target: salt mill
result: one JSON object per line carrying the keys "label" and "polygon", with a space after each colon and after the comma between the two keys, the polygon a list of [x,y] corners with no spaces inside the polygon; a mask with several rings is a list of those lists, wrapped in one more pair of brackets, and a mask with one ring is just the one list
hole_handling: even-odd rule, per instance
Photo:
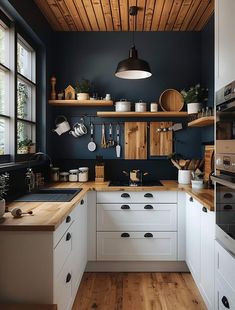
{"label": "salt mill", "polygon": [[52,76],[50,80],[51,82],[51,100],[56,100],[56,93],[55,89],[56,81],[56,77]]}

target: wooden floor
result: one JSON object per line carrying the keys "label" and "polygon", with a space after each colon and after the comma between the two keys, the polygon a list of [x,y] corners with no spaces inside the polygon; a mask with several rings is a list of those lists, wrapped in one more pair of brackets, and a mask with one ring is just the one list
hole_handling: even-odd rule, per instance
{"label": "wooden floor", "polygon": [[187,273],[85,273],[76,297],[72,310],[91,310],[95,309],[102,310],[195,310],[204,310],[206,307],[192,278],[191,274]]}

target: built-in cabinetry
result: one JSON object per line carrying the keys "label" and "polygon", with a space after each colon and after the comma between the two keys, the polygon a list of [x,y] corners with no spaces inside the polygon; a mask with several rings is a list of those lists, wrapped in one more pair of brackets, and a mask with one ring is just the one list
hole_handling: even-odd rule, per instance
{"label": "built-in cabinetry", "polygon": [[5,302],[38,303],[57,304],[58,310],[66,310],[71,308],[74,299],[87,262],[87,209],[86,196],[75,207],[72,211],[55,231],[2,231],[0,235],[1,253],[0,276],[0,301]]}
{"label": "built-in cabinetry", "polygon": [[217,90],[221,88],[235,79],[235,73],[234,69],[235,65],[235,40],[233,40],[235,24],[234,14],[235,10],[235,0],[225,0],[227,1],[220,0],[216,0],[215,3],[215,89]]}
{"label": "built-in cabinetry", "polygon": [[228,309],[235,309],[235,257],[227,251],[216,241],[215,244],[215,309],[223,310]]}
{"label": "built-in cabinetry", "polygon": [[196,200],[187,194],[186,195],[186,262],[201,293],[208,308],[209,309],[214,309],[214,250],[215,228],[215,214],[204,207]]}
{"label": "built-in cabinetry", "polygon": [[97,261],[130,261],[165,260],[177,260],[177,192],[120,192],[97,192]]}

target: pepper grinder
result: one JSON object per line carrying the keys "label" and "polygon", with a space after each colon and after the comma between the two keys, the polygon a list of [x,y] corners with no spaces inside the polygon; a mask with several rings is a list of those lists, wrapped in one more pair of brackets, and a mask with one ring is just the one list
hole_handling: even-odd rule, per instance
{"label": "pepper grinder", "polygon": [[50,80],[51,82],[51,100],[56,100],[56,93],[55,89],[56,81],[56,77],[52,76]]}

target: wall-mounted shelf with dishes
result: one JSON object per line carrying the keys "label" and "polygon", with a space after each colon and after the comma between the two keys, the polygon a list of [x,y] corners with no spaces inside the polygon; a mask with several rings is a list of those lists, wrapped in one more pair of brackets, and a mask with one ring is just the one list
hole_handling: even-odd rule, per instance
{"label": "wall-mounted shelf with dishes", "polygon": [[117,118],[117,117],[124,118],[145,118],[160,117],[158,118],[165,117],[163,118],[170,117],[187,117],[189,113],[185,112],[142,112],[122,112],[104,111],[100,111],[96,113],[98,117]]}
{"label": "wall-mounted shelf with dishes", "polygon": [[65,106],[69,106],[73,107],[78,106],[85,106],[87,107],[92,106],[90,107],[99,106],[113,106],[113,101],[111,100],[49,100],[49,104],[55,106],[61,106],[61,107]]}
{"label": "wall-mounted shelf with dishes", "polygon": [[215,119],[214,116],[205,116],[207,117],[202,117],[194,120],[188,123],[188,127],[203,127],[215,125],[214,124]]}

